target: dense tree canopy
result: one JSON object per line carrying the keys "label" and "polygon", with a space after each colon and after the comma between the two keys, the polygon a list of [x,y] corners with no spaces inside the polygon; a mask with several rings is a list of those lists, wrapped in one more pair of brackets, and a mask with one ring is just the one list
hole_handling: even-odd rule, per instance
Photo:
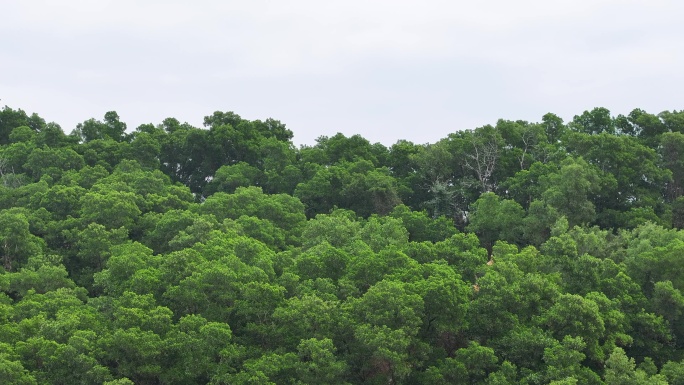
{"label": "dense tree canopy", "polygon": [[172,118],[130,130],[115,111],[105,113],[103,120],[87,119],[67,135],[57,124],[6,106],[0,112],[0,380],[1,384],[507,384],[684,384],[684,226],[684,111],[651,113],[638,109],[614,117],[605,107],[583,112],[567,123],[552,113],[535,122],[499,120],[496,124],[452,133],[432,145],[399,141],[390,147],[371,143],[359,135],[320,137],[314,146],[294,147],[292,131],[275,119],[249,121],[232,112],[214,112],[200,129]]}

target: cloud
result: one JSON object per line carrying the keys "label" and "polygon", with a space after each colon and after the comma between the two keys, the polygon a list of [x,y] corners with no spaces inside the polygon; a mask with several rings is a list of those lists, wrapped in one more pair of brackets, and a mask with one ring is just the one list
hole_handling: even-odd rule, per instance
{"label": "cloud", "polygon": [[677,107],[683,81],[680,69],[684,63],[679,16],[684,13],[684,3],[663,0],[641,1],[606,0],[558,1],[518,1],[488,0],[476,2],[430,0],[420,1],[267,1],[233,2],[211,1],[60,1],[39,0],[28,2],[9,2],[0,6],[5,17],[0,33],[9,37],[0,54],[0,71],[6,75],[0,80],[3,102],[41,113],[51,110],[68,131],[78,122],[115,108],[130,127],[172,115],[199,125],[202,117],[216,109],[233,110],[249,119],[276,117],[294,129],[298,143],[311,143],[316,136],[341,131],[362,134],[389,144],[403,137],[420,142],[436,140],[455,130],[495,122],[497,118],[537,120],[546,112],[556,112],[567,119],[597,105],[607,106],[619,114],[637,106],[653,112]]}

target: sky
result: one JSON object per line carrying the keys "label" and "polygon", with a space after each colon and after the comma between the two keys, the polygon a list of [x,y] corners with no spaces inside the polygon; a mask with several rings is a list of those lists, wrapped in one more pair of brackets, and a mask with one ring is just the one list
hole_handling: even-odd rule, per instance
{"label": "sky", "polygon": [[294,144],[312,145],[319,136],[360,134],[368,140],[390,145],[400,140],[431,144],[455,131],[474,128],[503,119],[537,122],[549,111],[568,121],[586,110],[606,106],[615,116],[639,108],[651,113],[684,109],[684,2],[677,0],[517,0],[444,1],[362,0],[215,1],[135,0],[2,0],[0,6],[0,106],[19,108],[59,124],[67,133],[87,118],[103,119],[105,112],[115,110],[131,130],[143,123],[158,124],[169,116],[201,128],[203,117],[218,111],[233,111],[247,120],[277,118],[294,132]]}

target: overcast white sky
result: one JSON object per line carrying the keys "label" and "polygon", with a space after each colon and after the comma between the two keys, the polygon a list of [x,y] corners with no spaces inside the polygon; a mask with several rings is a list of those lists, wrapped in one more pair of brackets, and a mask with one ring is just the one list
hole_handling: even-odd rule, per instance
{"label": "overcast white sky", "polygon": [[37,113],[70,133],[76,124],[92,117],[102,119],[106,111],[116,110],[131,130],[142,123],[158,123],[170,116],[200,127],[203,117],[217,110],[233,111],[248,119],[277,118],[295,133],[295,144],[312,144],[318,135],[360,134],[372,141],[390,145],[403,138],[418,143],[434,142],[454,131],[495,123],[498,118],[539,121],[546,112],[553,112],[567,120],[585,110],[603,105],[617,115],[639,107],[651,113],[684,108],[684,2],[680,0],[539,0],[421,1],[325,0],[267,1],[25,0],[0,1],[0,104]]}

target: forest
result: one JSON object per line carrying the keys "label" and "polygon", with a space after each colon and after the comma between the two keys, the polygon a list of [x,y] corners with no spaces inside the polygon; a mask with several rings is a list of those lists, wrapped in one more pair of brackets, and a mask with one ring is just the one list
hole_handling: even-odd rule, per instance
{"label": "forest", "polygon": [[115,111],[81,122],[71,133],[35,114],[5,106],[0,116],[0,384],[50,384],[165,385],[178,384],[325,384],[642,385],[684,385],[684,111],[648,112],[638,109],[617,117],[604,107],[582,112],[568,122],[549,112],[538,122],[499,120],[495,124],[454,132],[435,143],[419,144],[401,140],[389,147],[354,135],[320,136],[315,145],[295,147],[291,130],[278,120],[247,120],[232,112],[216,112],[204,118],[204,127],[195,127],[173,118],[129,129]]}

